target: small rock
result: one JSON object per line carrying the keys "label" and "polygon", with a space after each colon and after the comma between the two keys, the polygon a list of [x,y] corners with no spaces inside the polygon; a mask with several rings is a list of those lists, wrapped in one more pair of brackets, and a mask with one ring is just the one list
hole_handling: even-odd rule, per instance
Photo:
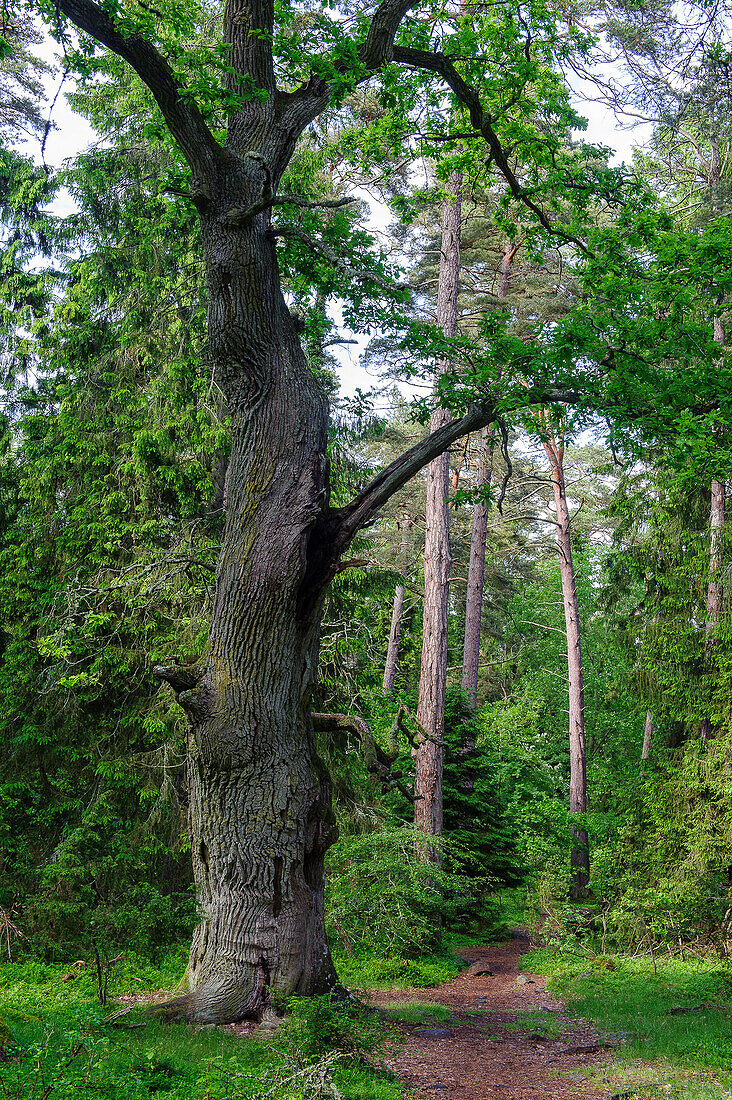
{"label": "small rock", "polygon": [[622,1031],[615,1033],[607,1033],[605,1042],[613,1046],[620,1046],[633,1041],[635,1037],[634,1033],[627,1031]]}
{"label": "small rock", "polygon": [[566,1055],[576,1055],[596,1053],[600,1050],[607,1046],[607,1044],[599,1042],[577,1045],[564,1048],[560,1051],[561,1054]]}
{"label": "small rock", "polygon": [[420,1037],[432,1039],[449,1039],[454,1037],[454,1033],[451,1029],[445,1028],[438,1028],[420,1027],[413,1030],[413,1035]]}
{"label": "small rock", "polygon": [[592,978],[596,975],[591,971],[586,971],[578,974],[577,977],[580,979],[585,979]]}
{"label": "small rock", "polygon": [[474,999],[474,1007],[486,1007],[488,1002],[487,997],[483,996],[479,996]]}
{"label": "small rock", "polygon": [[493,976],[493,972],[487,959],[478,959],[470,965],[464,973],[464,977]]}
{"label": "small rock", "polygon": [[517,985],[535,984],[534,980],[529,978],[526,974],[519,974],[517,980]]}

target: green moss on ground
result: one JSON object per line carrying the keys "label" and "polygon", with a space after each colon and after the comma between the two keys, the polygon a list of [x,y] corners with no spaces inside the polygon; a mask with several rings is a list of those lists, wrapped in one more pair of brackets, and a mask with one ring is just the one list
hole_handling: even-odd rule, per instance
{"label": "green moss on ground", "polygon": [[127,994],[174,988],[183,970],[152,967],[140,960],[129,959],[116,966],[110,975],[107,1005],[98,1003],[96,976],[84,968],[73,981],[62,982],[69,969],[31,961],[0,966],[0,998],[8,1034],[3,1044],[5,1061],[0,1064],[0,1094],[10,1100],[96,1100],[101,1096],[114,1096],[116,1100],[147,1100],[157,1096],[171,1100],[244,1100],[255,1097],[273,1100],[307,1100],[314,1096],[340,1095],[346,1100],[399,1100],[403,1093],[397,1081],[379,1066],[378,1047],[389,1030],[371,1018],[364,1021],[320,1001],[300,1004],[280,1033],[270,1038],[241,1038],[232,1031],[166,1023],[145,1016],[140,1007],[112,1024],[108,1020]]}
{"label": "green moss on ground", "polygon": [[[618,1092],[636,1088],[638,1097],[669,1097],[679,1100],[715,1100],[729,1097],[732,1086],[732,968],[716,959],[655,959],[643,957],[571,955],[540,948],[523,956],[521,963],[523,970],[548,976],[548,989],[567,1003],[567,1011],[590,1021],[616,1045]],[[637,1094],[631,1090],[629,1100]]]}

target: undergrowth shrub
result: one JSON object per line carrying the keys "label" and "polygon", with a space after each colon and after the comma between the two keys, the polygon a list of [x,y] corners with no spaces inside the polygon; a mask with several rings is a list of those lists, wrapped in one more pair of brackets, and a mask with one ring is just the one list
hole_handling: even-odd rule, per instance
{"label": "undergrowth shrub", "polygon": [[[441,919],[446,923],[461,905],[471,885],[465,876],[429,861],[426,848],[436,842],[408,825],[384,827],[377,831],[342,838],[329,853],[326,892],[326,910],[330,940],[336,950],[346,955],[372,954],[389,959],[413,959],[438,946]],[[455,842],[442,841],[443,863],[459,865],[462,849]]]}

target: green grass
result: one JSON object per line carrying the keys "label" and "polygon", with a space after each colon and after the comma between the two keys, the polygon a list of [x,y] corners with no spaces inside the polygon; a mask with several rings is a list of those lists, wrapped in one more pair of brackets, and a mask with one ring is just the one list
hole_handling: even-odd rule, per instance
{"label": "green grass", "polygon": [[424,988],[435,987],[457,976],[464,965],[451,950],[443,953],[423,956],[415,959],[406,959],[399,957],[385,957],[375,953],[364,952],[357,955],[338,954],[333,957],[340,981],[350,989],[365,990]]}
{"label": "green grass", "polygon": [[514,1022],[507,1022],[503,1024],[503,1029],[508,1032],[538,1032],[545,1035],[547,1039],[554,1039],[560,1034],[565,1025],[554,1013],[540,1010],[521,1013],[521,1018]]}
{"label": "green grass", "polygon": [[[12,1039],[0,1039],[7,1061],[0,1063],[0,1095],[9,1100],[93,1100],[105,1095],[120,1100],[247,1100],[254,1097],[273,1100],[303,1100],[328,1093],[320,1091],[319,1078],[330,1079],[346,1100],[399,1100],[403,1093],[397,1081],[371,1063],[367,1050],[378,1045],[380,1025],[344,1019],[342,1031],[338,1010],[316,1003],[298,1012],[274,1039],[240,1038],[231,1032],[161,1023],[137,1009],[113,1025],[105,1021],[115,1008],[114,998],[134,990],[174,988],[182,972],[173,965],[155,968],[140,960],[129,959],[115,967],[110,976],[108,1006],[98,1004],[95,976],[84,970],[73,982],[60,981],[69,968],[34,962],[0,966],[0,1020]],[[367,1043],[362,1043],[363,1034],[370,1030]]]}
{"label": "green grass", "polygon": [[402,1023],[426,1025],[448,1023],[452,1018],[452,1011],[446,1006],[432,1002],[406,1001],[396,1001],[387,1006],[385,1010],[392,1018]]}
{"label": "green grass", "polygon": [[522,957],[522,969],[549,976],[548,989],[567,1002],[569,1013],[588,1019],[604,1034],[618,1042],[620,1092],[638,1085],[638,1096],[710,1100],[728,1096],[732,1080],[732,971],[717,959],[697,960],[658,959],[655,968],[650,958],[568,956],[538,949]]}

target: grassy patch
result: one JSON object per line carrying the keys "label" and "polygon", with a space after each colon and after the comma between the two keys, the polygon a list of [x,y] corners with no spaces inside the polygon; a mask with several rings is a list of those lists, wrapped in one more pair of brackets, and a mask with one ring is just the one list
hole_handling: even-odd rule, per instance
{"label": "grassy patch", "polygon": [[74,981],[61,981],[68,968],[29,962],[0,967],[0,996],[6,1038],[0,1040],[6,1060],[0,1064],[0,1095],[11,1100],[97,1100],[102,1096],[113,1096],[117,1100],[249,1100],[307,1100],[311,1097],[340,1094],[349,1100],[398,1100],[403,1095],[397,1081],[374,1065],[374,1054],[384,1033],[371,1017],[366,1022],[318,1001],[296,1009],[281,1033],[272,1039],[243,1039],[228,1031],[162,1023],[135,1010],[114,1026],[106,1022],[117,996],[146,989],[174,988],[179,974],[129,961],[110,977],[110,1003],[103,1007],[97,1001],[95,976],[83,970]]}
{"label": "grassy patch", "polygon": [[424,988],[435,987],[457,976],[464,964],[450,950],[440,954],[426,955],[413,959],[382,956],[376,953],[367,952],[336,955],[334,960],[339,978],[349,988],[366,990]]}
{"label": "grassy patch", "polygon": [[602,957],[591,958],[554,954],[548,950],[536,950],[522,957],[522,969],[549,976],[548,988],[568,1003],[568,1011],[591,1021],[601,1033],[618,1042],[617,1092],[638,1088],[638,1096],[651,1098],[657,1096],[702,1100],[728,1097],[732,1078],[732,971],[714,959],[686,961],[671,959],[656,960],[656,968],[650,958]]}
{"label": "grassy patch", "polygon": [[386,1007],[386,1011],[394,1019],[405,1024],[443,1024],[449,1022],[452,1018],[452,1011],[446,1006],[432,1002],[405,1001],[394,1002]]}
{"label": "grassy patch", "polygon": [[548,1039],[555,1039],[565,1027],[564,1022],[553,1013],[540,1010],[524,1012],[518,1021],[504,1023],[503,1027],[506,1032],[539,1032]]}

